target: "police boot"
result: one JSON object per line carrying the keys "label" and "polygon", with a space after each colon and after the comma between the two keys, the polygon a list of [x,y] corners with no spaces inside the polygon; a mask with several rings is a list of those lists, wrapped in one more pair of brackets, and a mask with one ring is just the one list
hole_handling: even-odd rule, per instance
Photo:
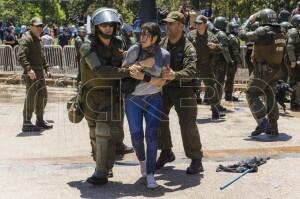
{"label": "police boot", "polygon": [[122,142],[123,143],[118,143],[116,146],[116,155],[122,155],[130,153],[133,153],[134,152],[133,147],[130,147],[126,145]]}
{"label": "police boot", "polygon": [[277,137],[279,134],[277,122],[269,124],[271,125],[271,128],[265,133],[270,137]]}
{"label": "police boot", "polygon": [[263,119],[263,120],[256,128],[251,134],[251,136],[257,136],[263,133],[267,133],[267,130],[268,132],[271,128],[271,126],[266,118]]}
{"label": "police boot", "polygon": [[36,124],[36,126],[44,129],[49,129],[53,128],[53,125],[49,124],[47,121],[43,120],[43,117],[37,117]]}
{"label": "police boot", "polygon": [[233,93],[225,93],[225,101],[238,101],[240,100],[236,97],[231,94]]}
{"label": "police boot", "polygon": [[108,183],[108,181],[107,174],[106,174],[103,172],[102,172],[95,170],[94,174],[86,180],[89,183],[95,185],[103,185],[107,183]]}
{"label": "police boot", "polygon": [[212,120],[217,120],[221,118],[221,117],[225,117],[225,113],[220,113],[218,109],[216,108],[212,108]]}
{"label": "police boot", "polygon": [[199,173],[204,171],[202,163],[202,160],[198,159],[193,159],[190,164],[190,165],[186,170],[186,174],[190,174],[191,175]]}
{"label": "police boot", "polygon": [[169,162],[173,162],[175,160],[175,156],[171,149],[167,149],[169,150],[162,150],[160,154],[160,156],[157,161],[156,164],[156,165],[155,169],[157,170],[162,168],[162,166],[163,168],[165,164]]}
{"label": "police boot", "polygon": [[217,104],[216,107],[217,108],[219,112],[224,112],[228,110],[220,104]]}
{"label": "police boot", "polygon": [[24,123],[23,121],[22,131],[25,132],[37,132],[42,130],[42,128],[34,125],[31,121],[25,121]]}

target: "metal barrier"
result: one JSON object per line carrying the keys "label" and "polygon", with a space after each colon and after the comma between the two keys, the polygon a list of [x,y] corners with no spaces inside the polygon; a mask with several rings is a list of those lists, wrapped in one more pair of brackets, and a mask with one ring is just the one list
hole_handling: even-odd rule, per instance
{"label": "metal barrier", "polygon": [[15,46],[13,49],[13,53],[14,57],[13,57],[15,65],[14,66],[14,70],[15,72],[22,71],[23,71],[23,69],[19,62],[18,61],[17,57],[19,48],[19,45]]}
{"label": "metal barrier", "polygon": [[5,71],[12,71],[14,68],[14,59],[12,47],[8,45],[0,45],[0,69],[1,69]]}
{"label": "metal barrier", "polygon": [[64,72],[63,65],[63,54],[62,47],[58,45],[45,45],[44,48],[44,52],[46,60],[49,66],[51,72],[54,73],[62,73]]}
{"label": "metal barrier", "polygon": [[79,65],[77,61],[76,60],[76,51],[75,46],[71,45],[66,45],[68,46],[64,46],[63,50],[64,66],[64,72],[67,74],[77,74],[78,69]]}
{"label": "metal barrier", "polygon": [[[44,46],[44,51],[47,63],[49,64],[51,72],[61,74],[76,75],[79,67],[76,61],[76,51],[75,46],[71,45],[64,46],[63,50],[60,45],[51,45],[47,46]],[[12,50],[12,47],[7,45],[0,45],[0,71],[16,71],[14,72],[22,71],[22,68],[18,62],[17,57],[19,46],[15,46]],[[242,59],[242,70],[247,68],[245,60],[246,46],[241,46],[240,54]]]}

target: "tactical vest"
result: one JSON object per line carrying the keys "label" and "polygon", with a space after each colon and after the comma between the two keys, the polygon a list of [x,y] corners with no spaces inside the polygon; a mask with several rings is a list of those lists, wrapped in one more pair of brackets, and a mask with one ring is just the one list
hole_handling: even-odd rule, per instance
{"label": "tactical vest", "polygon": [[282,33],[277,33],[273,36],[275,37],[270,42],[266,42],[262,40],[255,43],[253,49],[252,54],[252,58],[253,62],[263,63],[268,64],[273,64],[278,65],[276,64],[281,64],[283,60],[284,52],[286,45],[286,39],[284,34]]}

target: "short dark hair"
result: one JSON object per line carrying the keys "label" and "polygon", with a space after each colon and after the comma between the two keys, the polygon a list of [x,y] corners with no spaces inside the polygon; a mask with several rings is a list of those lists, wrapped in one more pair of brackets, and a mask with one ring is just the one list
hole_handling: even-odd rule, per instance
{"label": "short dark hair", "polygon": [[161,40],[161,33],[160,28],[158,24],[154,22],[146,22],[148,23],[144,23],[141,27],[141,33],[143,30],[147,30],[152,37],[153,37],[157,36],[157,40],[156,43],[158,44]]}

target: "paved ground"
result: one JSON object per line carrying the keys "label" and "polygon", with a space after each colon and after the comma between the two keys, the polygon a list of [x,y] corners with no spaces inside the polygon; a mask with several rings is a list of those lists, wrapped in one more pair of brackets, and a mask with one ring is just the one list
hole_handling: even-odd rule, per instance
{"label": "paved ground", "polygon": [[[157,190],[150,191],[145,188],[144,181],[139,174],[139,166],[134,154],[127,155],[119,159],[114,169],[114,176],[109,184],[102,187],[94,187],[86,183],[85,179],[93,172],[94,164],[89,155],[90,149],[87,125],[85,121],[78,124],[73,124],[68,121],[66,110],[66,100],[72,96],[73,89],[49,88],[49,104],[47,105],[45,118],[55,120],[54,129],[38,133],[24,133],[20,131],[21,125],[24,90],[23,86],[8,86],[0,85],[0,154],[0,199],[21,198],[31,199],[40,198],[54,199],[59,198],[102,198],[181,198],[230,199],[234,198],[265,199],[270,198],[275,199],[292,199],[299,198],[300,192],[300,156],[299,113],[291,112],[287,114],[282,114],[279,121],[280,136],[277,140],[268,139],[262,136],[255,140],[247,138],[249,134],[256,125],[244,100],[238,103],[224,103],[232,112],[227,114],[226,120],[215,122],[209,121],[210,114],[208,106],[198,105],[198,125],[205,154],[204,163],[205,171],[202,175],[190,176],[185,175],[185,169],[189,163],[184,154],[182,145],[177,117],[175,112],[171,111],[171,126],[174,149],[176,156],[176,161],[157,173],[156,177],[160,186]],[[271,160],[260,167],[257,173],[248,174],[222,192],[220,186],[238,174],[214,172],[219,164],[227,165],[254,156],[266,157],[270,156]],[[125,143],[130,144],[127,121],[125,121]]]}

